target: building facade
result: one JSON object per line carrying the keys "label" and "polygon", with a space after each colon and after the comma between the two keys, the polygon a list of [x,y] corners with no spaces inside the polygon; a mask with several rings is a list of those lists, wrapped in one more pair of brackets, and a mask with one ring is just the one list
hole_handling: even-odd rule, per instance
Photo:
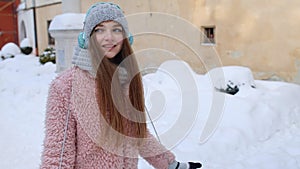
{"label": "building facade", "polygon": [[[300,83],[300,22],[296,21],[300,19],[300,0],[291,0],[287,3],[281,0],[261,1],[263,0],[189,0],[185,1],[179,0],[164,0],[166,1],[154,0],[143,1],[137,0],[114,0],[114,2],[120,5],[128,18],[130,31],[134,36],[134,42],[133,47],[138,57],[138,61],[142,68],[149,67],[157,67],[164,61],[170,59],[180,59],[186,61],[197,73],[205,73],[213,67],[233,65],[237,65],[249,67],[253,72],[256,79],[273,79],[282,80],[290,82]],[[27,4],[23,11],[26,16],[19,14],[19,18],[26,18],[24,22],[26,31],[28,31],[27,36],[35,33],[36,45],[40,54],[48,45],[53,45],[53,41],[49,35],[48,28],[51,21],[56,15],[61,14],[66,7],[62,7],[69,0],[24,0],[20,2]],[[89,6],[97,2],[96,0],[85,1],[81,0],[79,5],[74,6],[82,13],[86,12]],[[22,21],[19,21],[19,32],[22,32]],[[25,37],[21,33],[19,38]],[[33,31],[33,26],[36,31]]]}

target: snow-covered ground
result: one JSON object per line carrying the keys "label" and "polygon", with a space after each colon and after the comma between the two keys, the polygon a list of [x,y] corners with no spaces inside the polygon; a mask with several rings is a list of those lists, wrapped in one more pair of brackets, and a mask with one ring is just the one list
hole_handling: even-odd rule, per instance
{"label": "snow-covered ground", "polygon": [[[146,102],[155,126],[162,142],[167,145],[171,139],[179,140],[170,146],[179,161],[202,161],[204,169],[300,169],[300,86],[289,83],[254,80],[246,74],[240,73],[248,70],[242,67],[224,67],[225,78],[238,85],[240,90],[235,96],[214,91],[214,87],[221,86],[217,83],[212,87],[209,74],[201,75],[190,72],[195,81],[197,91],[186,96],[184,92],[189,92],[189,89],[181,89],[178,87],[184,85],[163,71],[144,76]],[[43,65],[39,63],[38,58],[32,55],[20,55],[0,62],[0,131],[1,135],[0,144],[0,168],[11,169],[21,169],[38,168],[42,149],[42,143],[44,135],[44,126],[45,106],[49,84],[56,76],[54,64],[50,63]],[[219,106],[223,112],[212,119],[221,118],[219,122],[212,125],[213,129],[205,140],[200,139],[207,130],[207,122],[214,108]],[[158,113],[153,111],[155,104],[163,103],[162,112]],[[151,168],[144,160],[140,160],[139,168],[144,169]],[[194,103],[196,99],[196,110],[194,104],[187,107],[192,112],[182,110],[183,104]],[[182,134],[180,130],[186,127],[181,125],[187,125],[187,129],[180,138],[175,138],[178,133]],[[170,61],[161,66],[163,67],[167,65],[178,64],[178,62]],[[192,121],[179,122],[187,120],[191,117],[195,117]],[[149,129],[154,132],[153,127],[149,123]],[[172,129],[177,129],[172,138]],[[215,97],[224,98],[219,100]],[[164,137],[165,133],[169,138]]]}

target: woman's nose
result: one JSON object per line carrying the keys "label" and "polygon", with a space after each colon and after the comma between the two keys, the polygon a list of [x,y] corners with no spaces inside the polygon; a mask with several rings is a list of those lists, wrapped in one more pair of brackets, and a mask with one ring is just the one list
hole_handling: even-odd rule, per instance
{"label": "woman's nose", "polygon": [[108,41],[109,41],[113,40],[113,36],[111,31],[106,31],[105,34],[104,39]]}

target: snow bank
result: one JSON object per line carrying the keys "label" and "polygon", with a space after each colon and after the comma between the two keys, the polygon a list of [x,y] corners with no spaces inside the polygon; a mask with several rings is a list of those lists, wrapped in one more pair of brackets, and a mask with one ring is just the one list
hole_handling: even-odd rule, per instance
{"label": "snow bank", "polygon": [[[245,68],[236,67],[227,71],[233,76],[226,78],[236,84],[243,83],[250,85],[254,82],[255,88],[249,87],[241,89],[243,94],[230,95],[225,93],[219,93],[226,98],[224,102],[218,102],[224,107],[222,116],[220,121],[209,139],[203,143],[199,141],[205,127],[207,119],[213,106],[214,94],[215,90],[208,76],[196,74],[184,63],[176,61],[170,61],[163,64],[159,71],[143,76],[146,103],[158,134],[164,143],[175,138],[185,124],[189,127],[184,136],[171,149],[175,154],[178,161],[202,161],[204,169],[250,169],[254,168],[263,169],[300,169],[300,107],[299,103],[300,93],[300,86],[288,83],[256,80],[252,81]],[[19,169],[38,168],[40,161],[40,154],[42,150],[42,143],[44,136],[44,126],[45,106],[50,82],[55,76],[55,65],[50,62],[44,65],[40,64],[37,57],[30,55],[17,55],[12,59],[7,59],[0,62],[0,96],[1,100],[0,127],[1,138],[0,143],[0,168],[13,169]],[[184,88],[189,84],[183,76],[195,78],[190,84],[198,87],[196,91],[198,104],[195,118],[190,121],[184,121],[194,112],[181,110],[183,104],[194,103],[194,97],[185,97],[185,92],[190,93],[195,88]],[[143,160],[139,160],[139,168],[144,169],[152,168]],[[162,135],[169,132],[173,128],[179,129],[167,138],[162,139]],[[149,130],[154,133],[154,129],[149,122]],[[227,73],[225,69],[225,78]]]}
{"label": "snow bank", "polygon": [[40,153],[42,149],[42,144],[44,132],[44,123],[43,123],[45,112],[45,103],[47,98],[50,81],[55,77],[55,64],[49,64],[42,66],[39,62],[37,57],[33,55],[16,55],[15,58],[6,59],[0,62],[0,99],[1,97],[0,105],[1,109],[0,118],[0,134],[1,132],[0,147],[1,151],[0,158],[0,168],[13,169],[38,168],[40,157]]}
{"label": "snow bank", "polygon": [[[212,69],[207,75],[200,75],[190,72],[196,80],[198,88],[199,101],[197,119],[192,129],[174,150],[178,158],[184,161],[195,160],[201,160],[205,162],[205,168],[235,168],[239,169],[252,168],[291,168],[295,169],[300,167],[300,148],[296,146],[300,141],[300,134],[295,135],[291,135],[292,132],[299,131],[300,123],[300,107],[299,103],[300,93],[300,86],[286,83],[274,82],[270,82],[254,80],[250,69],[245,67],[233,66]],[[176,125],[176,120],[184,120],[182,119],[177,119],[181,104],[182,90],[179,90],[179,86],[175,79],[167,73],[162,71],[158,71],[155,73],[144,76],[145,85],[147,90],[146,100],[148,104],[152,106],[156,104],[155,99],[151,99],[153,93],[161,93],[161,98],[165,98],[165,106],[163,113],[159,113],[159,119],[154,122],[159,135],[163,135],[170,128]],[[227,84],[232,85],[236,85],[241,89],[236,95],[222,94],[226,97],[226,101],[218,104],[224,104],[224,110],[220,121],[211,137],[204,144],[200,143],[199,139],[205,127],[206,122],[213,105],[213,96],[214,88],[224,88]],[[178,68],[178,66],[172,61],[164,64],[174,64],[173,67]],[[292,155],[285,152],[293,150]],[[184,112],[188,117],[191,112]]]}
{"label": "snow bank", "polygon": [[20,48],[14,43],[12,42],[10,42],[6,44],[2,47],[1,51],[1,55],[5,58],[14,57],[16,55],[20,54],[21,52]]}
{"label": "snow bank", "polygon": [[26,47],[32,47],[31,42],[31,40],[29,38],[25,38],[21,41],[20,46],[21,48]]}

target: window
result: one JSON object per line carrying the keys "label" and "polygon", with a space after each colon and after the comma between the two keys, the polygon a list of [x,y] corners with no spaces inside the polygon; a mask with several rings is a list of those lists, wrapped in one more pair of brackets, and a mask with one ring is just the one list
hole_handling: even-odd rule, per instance
{"label": "window", "polygon": [[26,38],[27,38],[26,29],[24,21],[22,19],[20,27],[20,40],[22,40]]}
{"label": "window", "polygon": [[205,45],[206,44],[215,44],[215,26],[203,26],[202,29],[203,34],[201,39],[201,43]]}
{"label": "window", "polygon": [[[55,45],[55,39],[52,37],[51,36],[49,32],[50,31],[46,31],[48,32],[48,45]],[[48,20],[47,23],[47,30],[49,30],[49,27],[52,20]]]}

